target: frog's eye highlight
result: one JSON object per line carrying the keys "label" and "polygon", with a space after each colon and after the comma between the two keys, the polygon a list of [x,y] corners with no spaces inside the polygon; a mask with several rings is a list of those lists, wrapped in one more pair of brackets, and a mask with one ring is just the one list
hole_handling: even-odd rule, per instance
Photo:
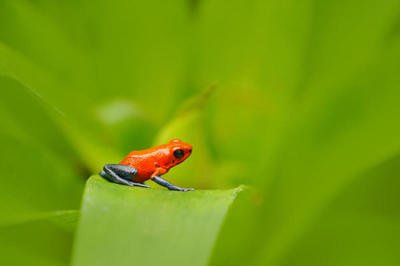
{"label": "frog's eye highlight", "polygon": [[177,149],[179,150],[175,150],[173,154],[175,158],[176,157],[178,159],[182,158],[184,155],[184,151],[181,149]]}

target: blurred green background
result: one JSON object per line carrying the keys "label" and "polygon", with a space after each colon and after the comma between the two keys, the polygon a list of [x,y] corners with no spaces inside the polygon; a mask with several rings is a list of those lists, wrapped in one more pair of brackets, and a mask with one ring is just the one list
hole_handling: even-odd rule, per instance
{"label": "blurred green background", "polygon": [[[0,0],[0,265],[185,265],[400,265],[400,0],[343,0],[244,0],[98,1],[76,0]],[[106,163],[117,162],[131,150],[146,148],[173,138],[179,138],[194,145],[194,153],[188,161],[171,171],[165,178],[178,185],[195,187],[200,191],[184,193],[121,187],[92,176],[85,189],[85,181]],[[246,190],[232,189],[242,184],[247,185]]]}

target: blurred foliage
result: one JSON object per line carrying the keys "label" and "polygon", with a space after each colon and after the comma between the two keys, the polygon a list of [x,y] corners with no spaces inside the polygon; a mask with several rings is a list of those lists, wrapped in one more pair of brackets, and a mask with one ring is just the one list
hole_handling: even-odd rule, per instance
{"label": "blurred foliage", "polygon": [[[183,265],[192,259],[198,264],[225,265],[399,265],[400,257],[396,251],[400,237],[398,196],[400,133],[400,2],[396,0],[259,1],[183,0],[167,1],[117,1],[0,0],[0,168],[1,173],[0,200],[0,265],[65,265],[69,263],[80,200],[85,179],[108,162],[116,162],[131,150],[145,148],[177,137],[193,144],[194,152],[189,160],[172,171],[166,178],[180,185],[206,189],[231,188],[243,183],[253,187],[239,194],[225,218],[229,190],[177,194],[156,190],[143,190],[120,187],[92,178],[88,184],[74,249],[75,264],[94,260],[102,249],[94,249],[85,235],[97,240],[132,245],[158,245],[157,236],[148,239],[143,226],[119,231],[111,226],[128,226],[130,220],[155,218],[158,198],[181,216],[166,215],[159,238],[170,245],[161,253],[154,252],[154,262],[166,258],[173,264]],[[140,260],[142,250],[124,246],[127,255],[119,254],[121,246],[110,246],[110,254],[125,256],[120,261]],[[219,202],[224,211],[218,213],[218,219],[207,220],[206,212]],[[101,204],[109,204],[123,220],[114,220],[112,216],[101,212]],[[170,228],[172,236],[179,235],[180,224],[185,231],[175,243],[164,234]],[[95,202],[88,202],[88,189],[92,186]],[[193,238],[187,238],[191,224],[197,227]],[[100,220],[99,215],[105,219],[92,228],[88,222]],[[180,258],[172,262],[170,254],[180,254]],[[162,253],[176,248],[173,253]]]}

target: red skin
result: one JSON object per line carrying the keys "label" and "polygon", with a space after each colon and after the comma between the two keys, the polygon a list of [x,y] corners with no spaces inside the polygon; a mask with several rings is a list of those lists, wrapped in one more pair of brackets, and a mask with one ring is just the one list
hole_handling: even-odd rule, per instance
{"label": "red skin", "polygon": [[[179,164],[184,161],[190,156],[192,149],[191,145],[181,141],[177,139],[173,139],[168,143],[153,147],[148,149],[130,152],[120,163],[120,164],[128,166],[133,167],[139,171],[134,177],[132,181],[140,183],[150,179],[155,176],[160,176],[166,173],[173,167]],[[184,156],[178,159],[172,154],[179,149],[184,150]]]}

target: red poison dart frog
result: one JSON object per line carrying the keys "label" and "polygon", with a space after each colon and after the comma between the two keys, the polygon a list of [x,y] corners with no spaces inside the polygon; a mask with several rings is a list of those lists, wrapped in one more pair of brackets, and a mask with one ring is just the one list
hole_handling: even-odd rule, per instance
{"label": "red poison dart frog", "polygon": [[119,164],[106,164],[100,174],[104,178],[112,182],[119,184],[149,188],[150,186],[142,183],[150,179],[158,184],[167,188],[170,190],[181,191],[191,191],[195,189],[191,188],[182,188],[174,185],[160,177],[169,171],[169,169],[179,164],[187,159],[190,155],[192,151],[192,146],[175,138],[168,143],[167,143],[149,149],[130,152]]}

